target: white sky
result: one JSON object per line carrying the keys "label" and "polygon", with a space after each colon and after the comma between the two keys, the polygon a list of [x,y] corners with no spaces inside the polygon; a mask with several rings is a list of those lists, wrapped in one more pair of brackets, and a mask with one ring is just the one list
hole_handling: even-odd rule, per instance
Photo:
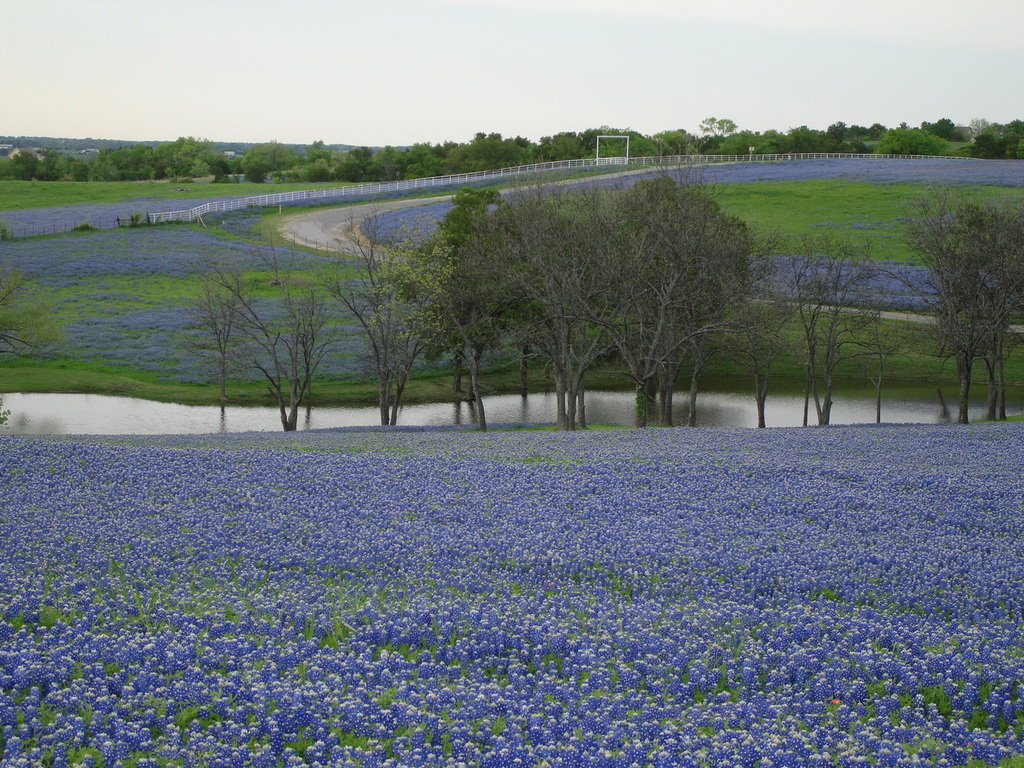
{"label": "white sky", "polygon": [[898,125],[948,117],[962,125],[977,117],[998,123],[1024,117],[1020,96],[1024,62],[1024,2],[1017,0],[493,0],[0,0],[0,135],[36,135],[166,141],[186,135],[218,141],[283,141],[378,145],[469,140],[478,131],[531,138],[606,125],[649,133],[679,128],[695,131],[708,116],[733,119],[741,129],[825,128],[832,123]]}

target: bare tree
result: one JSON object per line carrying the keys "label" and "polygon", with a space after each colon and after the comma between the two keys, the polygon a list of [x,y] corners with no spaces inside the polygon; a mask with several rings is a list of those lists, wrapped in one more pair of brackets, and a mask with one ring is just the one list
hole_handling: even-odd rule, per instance
{"label": "bare tree", "polygon": [[733,348],[746,360],[753,379],[757,416],[757,427],[766,428],[765,410],[772,367],[779,354],[787,347],[788,341],[783,331],[792,319],[795,307],[766,284],[743,305],[734,321],[734,328],[731,338]]}
{"label": "bare tree", "polygon": [[882,322],[881,317],[877,317],[874,323],[867,329],[867,333],[860,342],[864,355],[864,363],[873,386],[875,397],[875,423],[881,423],[882,409],[882,388],[885,376],[887,359],[900,348],[901,344],[900,336],[894,328]]}
{"label": "bare tree", "polygon": [[360,265],[360,274],[354,277],[345,274],[346,266],[337,267],[324,275],[323,282],[326,289],[357,321],[364,333],[369,364],[377,383],[378,405],[381,425],[396,425],[405,387],[415,362],[424,349],[424,343],[415,333],[411,319],[415,308],[402,294],[396,271],[389,265],[388,246],[397,247],[396,243],[389,244],[374,224],[372,217],[362,228],[362,237],[349,237],[356,246],[355,257]]}
{"label": "bare tree", "polygon": [[830,424],[835,371],[841,362],[865,354],[860,341],[865,330],[877,321],[878,310],[866,305],[866,290],[874,278],[875,270],[872,265],[854,258],[859,254],[850,244],[830,238],[807,239],[798,253],[785,259],[783,280],[802,329],[805,373],[803,425],[807,426],[809,401],[813,398],[818,425]]}
{"label": "bare tree", "polygon": [[292,270],[283,268],[276,254],[268,259],[266,266],[270,284],[277,294],[276,301],[260,297],[265,288],[233,268],[214,264],[207,277],[233,313],[235,327],[250,342],[251,356],[250,364],[262,374],[278,406],[283,430],[291,431],[297,430],[298,412],[309,395],[313,378],[332,342],[327,326],[328,314],[323,294],[316,284],[298,277]]}
{"label": "bare tree", "polygon": [[223,412],[227,402],[227,382],[231,375],[240,372],[245,366],[238,324],[238,314],[239,306],[236,298],[213,279],[212,264],[208,263],[204,267],[198,293],[192,306],[193,325],[198,333],[185,344],[189,352],[212,367],[218,383],[220,404]]}
{"label": "bare tree", "polygon": [[1003,366],[1011,314],[1019,309],[1024,288],[1024,208],[1011,209],[981,204],[944,192],[921,200],[907,224],[907,238],[929,271],[929,277],[917,290],[934,315],[940,349],[954,359],[959,383],[958,423],[969,423],[969,399],[974,363],[979,358],[985,360],[989,382],[988,414],[991,419],[1005,412],[1005,385]]}

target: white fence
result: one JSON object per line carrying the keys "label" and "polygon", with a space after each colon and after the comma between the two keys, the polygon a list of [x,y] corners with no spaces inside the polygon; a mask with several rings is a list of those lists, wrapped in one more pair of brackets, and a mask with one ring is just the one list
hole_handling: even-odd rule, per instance
{"label": "white fence", "polygon": [[591,168],[600,169],[608,166],[641,167],[656,166],[670,167],[745,162],[776,162],[815,159],[845,159],[968,160],[972,158],[945,156],[916,156],[840,153],[784,153],[780,154],[720,155],[682,155],[651,157],[608,157],[546,162],[485,171],[385,182],[362,183],[349,186],[306,190],[225,199],[206,203],[191,209],[147,214],[149,223],[173,221],[192,221],[208,213],[224,212],[251,207],[267,207],[321,200],[325,201],[398,194],[434,188],[448,188],[544,172]]}

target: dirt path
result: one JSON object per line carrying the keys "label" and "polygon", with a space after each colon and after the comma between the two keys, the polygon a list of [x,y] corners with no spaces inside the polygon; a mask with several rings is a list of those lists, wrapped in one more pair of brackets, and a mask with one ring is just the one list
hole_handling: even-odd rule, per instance
{"label": "dirt path", "polygon": [[[360,247],[366,243],[360,227],[367,219],[381,213],[400,209],[424,206],[451,199],[453,193],[434,197],[379,201],[296,214],[283,220],[281,232],[284,238],[301,245],[357,255]],[[606,174],[592,178],[609,179],[632,175],[652,173],[653,168],[642,168]],[[555,185],[580,183],[589,180],[584,177],[567,179],[548,183]]]}
{"label": "dirt path", "polygon": [[360,227],[367,219],[384,212],[406,208],[424,206],[450,199],[452,195],[434,197],[371,202],[298,214],[286,218],[283,222],[282,233],[285,238],[302,245],[357,255],[361,246],[366,243]]}

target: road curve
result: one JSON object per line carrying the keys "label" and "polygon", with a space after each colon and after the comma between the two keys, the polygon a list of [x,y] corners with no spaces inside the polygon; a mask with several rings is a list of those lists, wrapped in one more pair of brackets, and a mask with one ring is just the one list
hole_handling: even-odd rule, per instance
{"label": "road curve", "polygon": [[[281,231],[284,238],[298,244],[357,256],[360,250],[367,242],[361,228],[362,223],[377,214],[395,210],[424,206],[452,199],[453,193],[426,198],[414,198],[379,201],[318,210],[313,212],[299,213],[284,219]],[[605,174],[591,178],[609,179],[635,175],[648,175],[652,173],[652,168],[639,168]],[[567,185],[585,183],[591,179],[584,177],[547,182],[548,185]],[[664,172],[671,172],[676,169],[660,169]]]}
{"label": "road curve", "polygon": [[424,206],[450,199],[452,194],[435,197],[382,201],[326,209],[289,216],[283,221],[282,234],[286,239],[301,245],[331,250],[357,256],[366,242],[361,226],[367,219],[384,212],[406,208]]}

